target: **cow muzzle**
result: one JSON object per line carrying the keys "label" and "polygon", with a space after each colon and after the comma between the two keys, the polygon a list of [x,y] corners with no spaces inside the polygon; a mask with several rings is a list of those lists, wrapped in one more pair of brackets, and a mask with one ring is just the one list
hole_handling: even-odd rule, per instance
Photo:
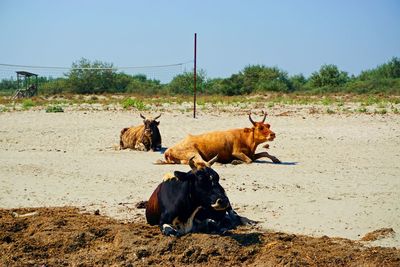
{"label": "cow muzzle", "polygon": [[275,138],[276,137],[274,132],[270,132],[269,136],[268,141],[273,141]]}
{"label": "cow muzzle", "polygon": [[210,206],[213,208],[213,209],[218,211],[222,210],[226,210],[229,206],[229,201],[226,199],[224,199],[218,198],[215,203]]}

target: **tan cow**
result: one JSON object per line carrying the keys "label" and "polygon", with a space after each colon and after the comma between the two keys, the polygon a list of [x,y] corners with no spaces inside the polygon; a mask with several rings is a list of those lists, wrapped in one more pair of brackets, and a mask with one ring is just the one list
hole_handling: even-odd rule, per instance
{"label": "tan cow", "polygon": [[127,128],[122,128],[120,136],[120,149],[124,149],[128,148],[136,150],[145,151],[157,151],[161,149],[161,136],[158,127],[160,121],[156,121],[161,115],[161,114],[153,119],[150,118],[148,119],[141,114],[140,115],[143,120],[143,125],[134,126]]}
{"label": "tan cow", "polygon": [[[230,163],[235,164],[244,163],[250,163],[262,157],[266,157],[270,159],[275,163],[280,163],[280,160],[266,152],[255,153],[258,145],[267,141],[273,141],[275,137],[275,133],[271,131],[269,123],[264,123],[267,115],[265,112],[262,121],[258,122],[253,121],[249,112],[249,119],[253,126],[252,128],[246,128],[234,129],[223,131],[217,131],[196,135],[189,135],[183,140],[166,150],[165,155],[165,161],[158,161],[157,164],[187,164],[190,158],[194,157],[196,162],[207,161],[218,155],[218,162],[223,163]],[[265,148],[269,148],[266,144]]]}

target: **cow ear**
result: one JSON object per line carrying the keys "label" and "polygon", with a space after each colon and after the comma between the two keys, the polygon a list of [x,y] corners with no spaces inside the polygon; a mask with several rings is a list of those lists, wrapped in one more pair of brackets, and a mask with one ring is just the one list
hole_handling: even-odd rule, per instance
{"label": "cow ear", "polygon": [[157,126],[161,123],[159,121],[155,121],[155,122]]}
{"label": "cow ear", "polygon": [[187,181],[189,179],[189,175],[187,173],[179,171],[174,171],[174,175],[178,180],[183,181]]}

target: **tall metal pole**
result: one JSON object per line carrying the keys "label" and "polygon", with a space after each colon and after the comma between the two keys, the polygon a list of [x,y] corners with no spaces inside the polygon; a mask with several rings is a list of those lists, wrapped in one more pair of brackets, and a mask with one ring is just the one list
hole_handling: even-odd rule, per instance
{"label": "tall metal pole", "polygon": [[194,103],[193,114],[193,118],[196,118],[196,85],[196,67],[197,49],[197,33],[195,33],[194,36]]}

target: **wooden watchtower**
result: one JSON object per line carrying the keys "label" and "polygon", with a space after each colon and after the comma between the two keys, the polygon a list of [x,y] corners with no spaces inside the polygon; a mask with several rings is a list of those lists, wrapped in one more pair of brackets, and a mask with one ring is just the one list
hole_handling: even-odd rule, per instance
{"label": "wooden watchtower", "polygon": [[16,71],[17,75],[17,89],[14,94],[13,99],[19,98],[30,97],[31,97],[37,94],[38,88],[38,75],[36,74],[25,71]]}

